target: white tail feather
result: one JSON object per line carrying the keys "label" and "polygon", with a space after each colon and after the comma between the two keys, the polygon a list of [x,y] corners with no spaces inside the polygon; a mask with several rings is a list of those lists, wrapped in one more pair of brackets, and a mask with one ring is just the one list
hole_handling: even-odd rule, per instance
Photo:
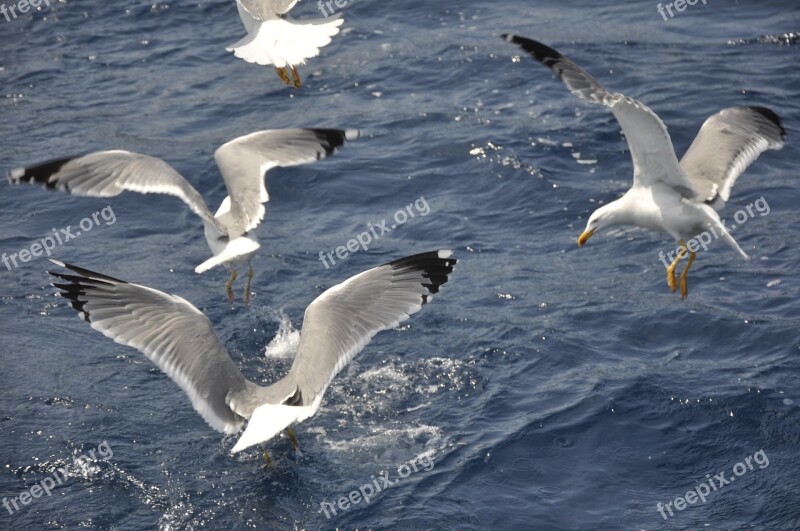
{"label": "white tail feather", "polygon": [[250,418],[245,430],[230,453],[236,453],[254,445],[266,442],[299,419],[307,418],[311,407],[264,404],[256,408]]}
{"label": "white tail feather", "polygon": [[717,225],[717,230],[721,231],[721,236],[724,241],[733,249],[739,253],[742,258],[749,261],[750,259],[749,255],[743,250],[741,248],[735,240],[725,228],[721,223]]}
{"label": "white tail feather", "polygon": [[709,225],[714,227],[719,234],[719,237],[723,239],[731,248],[738,252],[743,259],[750,260],[749,255],[744,251],[743,251],[722,222],[718,214],[711,206],[704,204],[698,205],[707,217],[709,221]]}
{"label": "white tail feather", "polygon": [[213,268],[226,263],[247,258],[258,250],[260,246],[257,242],[252,239],[245,237],[239,237],[229,242],[224,249],[218,254],[202,263],[195,268],[196,273],[203,273]]}
{"label": "white tail feather", "polygon": [[306,59],[317,56],[321,48],[330,43],[332,37],[338,33],[344,20],[337,16],[305,22],[296,21],[289,18],[274,19],[261,22],[244,38],[226,49],[234,52],[235,56],[248,62],[263,65],[272,64],[279,68],[306,63]]}

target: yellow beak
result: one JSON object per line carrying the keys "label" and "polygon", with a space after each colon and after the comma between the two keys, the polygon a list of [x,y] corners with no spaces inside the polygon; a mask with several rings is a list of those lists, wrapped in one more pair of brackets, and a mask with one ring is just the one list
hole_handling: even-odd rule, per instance
{"label": "yellow beak", "polygon": [[594,233],[596,229],[591,229],[593,230],[588,230],[583,232],[579,237],[577,242],[580,248],[581,247],[582,247]]}

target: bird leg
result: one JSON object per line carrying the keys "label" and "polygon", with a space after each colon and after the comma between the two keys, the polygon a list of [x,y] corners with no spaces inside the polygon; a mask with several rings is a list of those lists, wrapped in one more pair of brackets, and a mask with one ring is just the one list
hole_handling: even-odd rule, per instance
{"label": "bird leg", "polygon": [[675,270],[678,264],[685,256],[687,252],[686,246],[683,240],[680,240],[680,249],[676,258],[670,265],[667,269],[667,282],[670,289],[673,293],[677,290],[678,284],[675,274]]}
{"label": "bird leg", "polygon": [[266,469],[270,466],[271,462],[271,459],[267,451],[266,446],[267,445],[263,444],[262,445],[263,456],[265,463],[262,467],[262,469]]}
{"label": "bird leg", "polygon": [[294,451],[298,451],[299,449],[299,442],[297,438],[295,433],[291,427],[287,427],[285,430],[286,435],[288,436],[292,445]]}
{"label": "bird leg", "polygon": [[229,279],[226,283],[227,294],[229,302],[234,302],[234,296],[233,292],[232,287],[233,282],[237,279],[237,273],[235,269],[231,268],[231,275]]}
{"label": "bird leg", "polygon": [[292,82],[289,77],[285,67],[280,68],[276,67],[275,66],[275,70],[277,74],[283,82],[284,84],[288,85],[292,85]]}
{"label": "bird leg", "polygon": [[687,276],[689,269],[695,260],[696,256],[696,252],[690,252],[688,261],[680,277],[680,284],[681,290],[682,300],[686,299],[688,295],[688,289]]}
{"label": "bird leg", "polygon": [[249,270],[245,288],[244,295],[244,303],[249,305],[250,301],[250,292],[251,282],[254,275],[254,271],[250,262],[249,266]]}
{"label": "bird leg", "polygon": [[291,69],[291,71],[293,79],[293,84],[294,88],[299,89],[302,87],[302,83],[298,70],[292,64]]}

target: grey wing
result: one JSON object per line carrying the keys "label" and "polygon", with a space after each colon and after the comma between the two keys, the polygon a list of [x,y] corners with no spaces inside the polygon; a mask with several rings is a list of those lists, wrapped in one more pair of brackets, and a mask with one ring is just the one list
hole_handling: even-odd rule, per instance
{"label": "grey wing", "polygon": [[234,238],[256,227],[263,218],[265,210],[263,204],[269,200],[264,180],[264,174],[272,168],[278,166],[293,166],[321,160],[330,155],[347,140],[357,137],[359,132],[331,129],[286,129],[256,132],[233,140],[220,147],[215,154],[215,159],[223,177],[231,202],[230,213],[225,219],[226,231]]}
{"label": "grey wing", "polygon": [[240,5],[256,19],[262,21],[278,18],[279,15],[283,15],[289,12],[296,4],[299,0],[237,0],[237,3]]}
{"label": "grey wing", "polygon": [[139,285],[132,284],[55,260],[51,261],[77,274],[49,273],[63,282],[53,284],[90,326],[116,342],[139,350],[173,380],[188,395],[194,408],[212,428],[227,433],[235,433],[242,427],[243,419],[228,406],[229,396],[245,389],[247,382],[217,337],[208,319],[194,306],[182,298]]}
{"label": "grey wing", "polygon": [[722,208],[729,199],[732,188],[738,178],[746,169],[763,152],[770,149],[782,149],[786,132],[777,114],[768,108],[760,107],[736,107],[723,110],[707,119],[680,163],[698,193],[698,200],[705,201],[717,209]]}
{"label": "grey wing", "polygon": [[160,159],[138,153],[121,150],[108,150],[52,161],[26,168],[16,169],[9,173],[9,181],[14,184],[26,183],[35,184],[43,184],[48,188],[82,196],[107,197],[118,195],[125,191],[168,194],[178,197],[206,222],[216,227],[219,232],[223,230],[218,224],[209,210],[202,197],[192,185],[167,163]]}
{"label": "grey wing", "polygon": [[590,74],[559,52],[537,41],[514,35],[502,35],[507,41],[518,45],[535,59],[552,70],[573,94],[584,101],[603,105],[610,108],[619,122],[628,142],[634,166],[634,184],[640,183],[650,185],[658,181],[665,182],[686,197],[694,197],[695,193],[690,182],[683,173],[676,157],[670,136],[665,125],[658,115],[643,103],[619,93],[610,93],[593,78]]}
{"label": "grey wing", "polygon": [[371,339],[377,332],[395,327],[421,309],[448,279],[457,261],[450,251],[437,251],[408,257],[371,269],[327,290],[309,305],[305,313],[298,350],[289,375],[297,382],[303,405],[316,404],[333,378]]}

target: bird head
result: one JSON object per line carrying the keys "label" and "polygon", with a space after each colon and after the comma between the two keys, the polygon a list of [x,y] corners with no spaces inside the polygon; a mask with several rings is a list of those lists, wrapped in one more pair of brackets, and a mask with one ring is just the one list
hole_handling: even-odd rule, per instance
{"label": "bird head", "polygon": [[615,224],[615,219],[613,207],[614,203],[611,203],[598,209],[593,212],[588,221],[585,229],[578,238],[578,245],[581,247],[598,231],[603,229],[608,226]]}

